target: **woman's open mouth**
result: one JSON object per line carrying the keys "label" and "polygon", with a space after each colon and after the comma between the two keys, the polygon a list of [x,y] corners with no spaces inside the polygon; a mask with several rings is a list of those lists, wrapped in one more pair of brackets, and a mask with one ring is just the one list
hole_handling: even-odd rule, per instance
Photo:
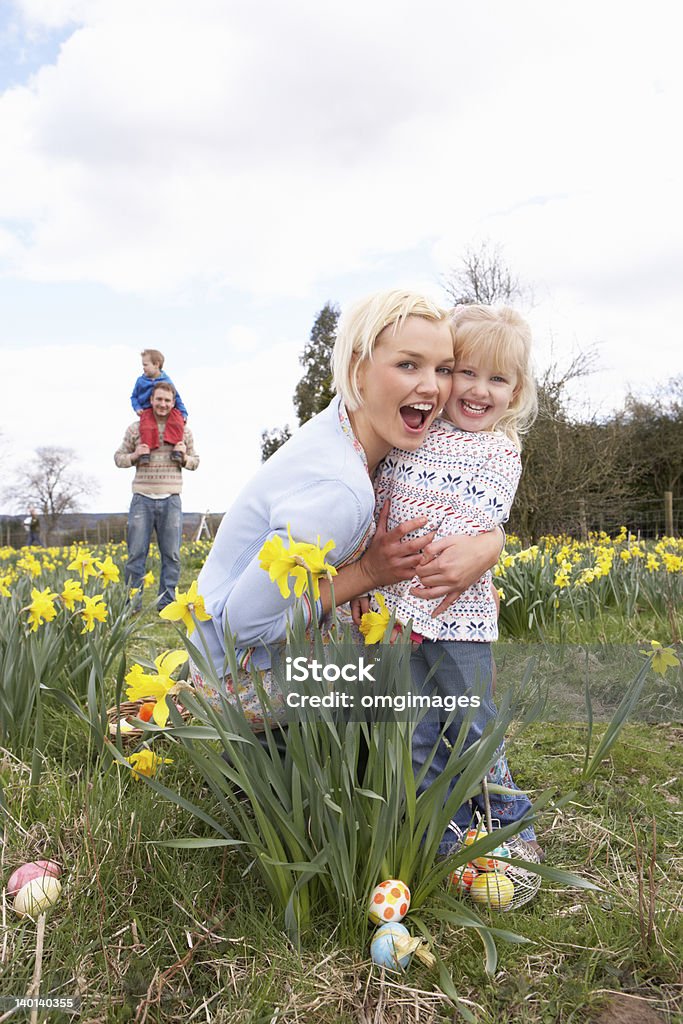
{"label": "woman's open mouth", "polygon": [[400,408],[400,414],[405,426],[407,427],[409,431],[420,432],[424,427],[434,409],[433,403],[414,403],[409,405],[405,405]]}

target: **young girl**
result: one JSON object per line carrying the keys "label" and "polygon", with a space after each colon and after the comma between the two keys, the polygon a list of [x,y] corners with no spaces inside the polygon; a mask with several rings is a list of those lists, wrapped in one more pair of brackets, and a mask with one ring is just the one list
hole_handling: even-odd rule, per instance
{"label": "young girl", "polygon": [[[443,409],[444,419],[435,420],[422,446],[412,453],[393,448],[382,464],[375,483],[378,509],[390,500],[389,529],[423,513],[430,518],[424,532],[435,530],[437,538],[455,534],[475,534],[493,529],[507,520],[521,472],[519,433],[532,423],[536,410],[536,390],[530,366],[530,328],[513,309],[470,304],[453,310],[455,364],[451,394]],[[459,697],[472,692],[486,682],[486,690],[468,733],[466,747],[477,741],[496,711],[492,698],[493,666],[491,644],[497,637],[497,599],[489,570],[444,611],[433,615],[441,600],[424,600],[410,593],[420,587],[419,578],[380,589],[387,606],[401,624],[412,622],[411,640],[420,645],[413,652],[411,666],[415,683],[427,693]],[[428,757],[443,726],[436,711],[419,722],[413,737],[413,762],[417,771]],[[514,796],[491,796],[492,816],[504,824],[520,819],[531,805],[522,793]],[[421,788],[426,788],[444,769],[451,751],[442,740]],[[515,789],[502,748],[500,757],[489,773],[490,780]],[[472,814],[469,806],[461,807],[454,821],[462,831],[468,829]],[[456,718],[445,734],[451,743],[456,739],[462,721]],[[447,832],[441,847],[444,854],[457,841],[454,832]],[[532,827],[520,832],[540,852]]]}

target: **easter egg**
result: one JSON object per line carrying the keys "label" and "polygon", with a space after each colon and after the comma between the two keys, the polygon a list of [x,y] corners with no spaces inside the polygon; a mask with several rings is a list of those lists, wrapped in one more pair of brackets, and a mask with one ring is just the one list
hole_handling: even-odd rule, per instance
{"label": "easter egg", "polygon": [[412,951],[404,952],[405,948],[411,944],[411,938],[408,929],[403,925],[397,922],[380,926],[372,937],[370,952],[374,963],[389,970],[398,972],[405,970],[411,959]]}
{"label": "easter egg", "polygon": [[455,869],[449,876],[449,880],[452,885],[463,892],[469,892],[473,882],[479,873],[473,864],[469,863]]}
{"label": "easter egg", "polygon": [[45,911],[57,901],[61,892],[61,882],[55,877],[47,874],[40,878],[35,878],[23,885],[14,898],[14,909],[21,916],[27,916],[36,917]]}
{"label": "easter egg", "polygon": [[13,897],[27,883],[35,879],[39,879],[48,875],[58,878],[61,874],[61,869],[60,865],[53,861],[45,860],[37,860],[22,865],[13,872],[10,877],[7,884],[7,892],[8,896]]}
{"label": "easter egg", "polygon": [[483,825],[479,825],[477,828],[469,829],[465,836],[463,843],[466,847],[471,845],[478,840],[488,835],[488,832]]}
{"label": "easter egg", "polygon": [[484,856],[478,857],[473,861],[474,865],[481,871],[488,871],[492,872],[497,871],[502,873],[508,870],[509,864],[495,859],[501,857],[510,858],[510,849],[503,844]]}
{"label": "easter egg", "polygon": [[156,702],[147,702],[142,704],[138,712],[138,718],[145,722],[149,722],[152,717]]}
{"label": "easter egg", "polygon": [[514,893],[514,886],[512,881],[504,874],[497,872],[482,872],[472,883],[470,890],[470,896],[477,904],[486,905],[499,910],[505,908],[511,903]]}
{"label": "easter egg", "polygon": [[388,879],[376,886],[371,895],[368,908],[368,916],[373,923],[378,924],[401,921],[409,911],[411,897],[409,889],[402,880]]}

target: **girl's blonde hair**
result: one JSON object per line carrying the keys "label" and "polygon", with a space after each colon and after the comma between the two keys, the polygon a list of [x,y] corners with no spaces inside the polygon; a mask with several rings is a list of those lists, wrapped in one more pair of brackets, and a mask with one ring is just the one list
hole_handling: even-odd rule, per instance
{"label": "girl's blonde hair", "polygon": [[531,331],[527,322],[514,310],[508,307],[495,307],[479,304],[456,306],[451,312],[455,340],[454,353],[456,364],[460,361],[486,359],[504,375],[514,374],[517,380],[511,404],[493,428],[502,432],[521,448],[520,435],[529,429],[537,415],[537,391],[531,365]]}
{"label": "girl's blonde hair", "polygon": [[349,307],[340,319],[333,354],[333,384],[335,391],[341,395],[348,411],[355,411],[362,405],[362,399],[358,386],[358,369],[363,362],[372,358],[377,339],[382,330],[392,324],[397,330],[408,316],[416,316],[439,322],[443,321],[451,326],[448,312],[421,294],[399,289],[375,293]]}

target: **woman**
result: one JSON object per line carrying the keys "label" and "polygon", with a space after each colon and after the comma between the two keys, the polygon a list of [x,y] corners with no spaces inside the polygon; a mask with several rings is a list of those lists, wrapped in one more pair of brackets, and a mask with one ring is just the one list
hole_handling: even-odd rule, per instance
{"label": "woman", "polygon": [[[334,353],[334,382],[337,394],[326,410],[307,423],[263,465],[224,517],[197,584],[211,619],[201,624],[198,645],[209,655],[229,695],[236,690],[255,731],[263,726],[260,703],[252,687],[251,665],[261,671],[265,691],[275,694],[270,675],[270,646],[284,641],[296,598],[284,598],[258,562],[263,543],[277,535],[286,541],[288,526],[295,541],[334,540],[335,547],[327,558],[339,569],[334,581],[334,599],[338,605],[377,587],[420,575],[426,585],[424,597],[435,597],[466,588],[496,562],[503,539],[499,530],[473,537],[448,538],[428,546],[434,535],[403,541],[405,535],[427,523],[425,516],[405,523],[391,531],[386,531],[386,510],[380,517],[375,533],[373,477],[379,463],[392,447],[416,450],[450,394],[454,361],[452,329],[446,311],[421,295],[398,290],[376,294],[352,307],[340,322]],[[332,588],[323,580],[320,584],[320,600],[306,606],[307,621],[320,620],[332,609]],[[236,643],[240,679],[225,676],[225,630],[228,626]],[[194,665],[190,667],[192,680],[214,702],[220,698]]]}

